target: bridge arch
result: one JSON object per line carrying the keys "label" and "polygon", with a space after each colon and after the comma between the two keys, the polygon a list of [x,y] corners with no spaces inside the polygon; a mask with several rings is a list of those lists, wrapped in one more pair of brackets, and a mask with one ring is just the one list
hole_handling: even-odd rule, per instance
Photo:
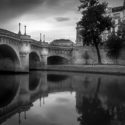
{"label": "bridge arch", "polygon": [[52,55],[48,57],[47,60],[47,64],[50,65],[65,65],[69,63],[69,59],[66,57],[58,55]]}
{"label": "bridge arch", "polygon": [[38,53],[34,51],[32,51],[29,55],[29,69],[37,69],[35,68],[40,67],[40,63],[41,61],[40,57]]}
{"label": "bridge arch", "polygon": [[0,44],[0,70],[5,70],[9,71],[10,70],[15,70],[20,67],[20,59],[18,55],[18,54],[14,48],[9,45],[5,44]]}

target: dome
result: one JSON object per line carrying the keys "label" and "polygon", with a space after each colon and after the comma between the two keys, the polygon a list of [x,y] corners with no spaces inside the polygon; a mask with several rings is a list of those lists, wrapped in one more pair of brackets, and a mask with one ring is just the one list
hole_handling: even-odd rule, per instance
{"label": "dome", "polygon": [[71,40],[67,39],[57,39],[53,41],[49,44],[51,45],[58,46],[72,46],[73,44],[73,42]]}

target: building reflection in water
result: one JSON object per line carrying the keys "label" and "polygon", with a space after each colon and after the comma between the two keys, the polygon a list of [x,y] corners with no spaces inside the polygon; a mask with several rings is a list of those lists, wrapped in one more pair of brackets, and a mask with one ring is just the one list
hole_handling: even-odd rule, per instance
{"label": "building reflection in water", "polygon": [[[27,111],[30,111],[33,106],[34,108],[35,102],[39,102],[39,107],[44,108],[41,106],[46,105],[46,100],[48,99],[49,95],[54,93],[56,96],[59,93],[63,92],[63,94],[67,92],[75,92],[75,95],[74,104],[76,104],[76,108],[74,105],[76,120],[76,124],[79,125],[94,125],[92,124],[101,125],[114,125],[125,124],[125,83],[124,85],[125,80],[124,76],[103,75],[85,74],[70,73],[48,72],[32,72],[28,75],[1,75],[0,78],[0,123],[6,123],[5,121],[16,114],[18,114],[18,120],[19,124],[23,124],[26,119],[27,121]],[[62,98],[64,99],[57,99],[62,101],[66,101],[65,97]],[[72,122],[67,125],[72,125]],[[50,102],[50,104],[55,104],[52,102]],[[71,117],[72,113],[68,116]],[[55,112],[57,112],[56,109]]]}

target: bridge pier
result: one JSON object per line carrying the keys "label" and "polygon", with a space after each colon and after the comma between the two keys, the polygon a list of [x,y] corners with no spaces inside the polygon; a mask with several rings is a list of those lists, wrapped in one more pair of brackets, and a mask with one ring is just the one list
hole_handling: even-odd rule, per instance
{"label": "bridge pier", "polygon": [[21,65],[20,70],[23,72],[29,72],[29,54],[24,52],[20,52],[20,57]]}
{"label": "bridge pier", "polygon": [[42,57],[44,65],[47,65],[47,55],[43,55]]}
{"label": "bridge pier", "polygon": [[47,65],[48,52],[48,49],[46,48],[42,48],[41,53],[41,62],[44,64],[42,65]]}

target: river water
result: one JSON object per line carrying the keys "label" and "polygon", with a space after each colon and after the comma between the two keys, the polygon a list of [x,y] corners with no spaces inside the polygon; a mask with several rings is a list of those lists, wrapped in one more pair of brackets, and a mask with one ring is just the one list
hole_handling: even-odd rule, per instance
{"label": "river water", "polygon": [[91,74],[77,73],[55,72],[50,72],[43,71],[39,72],[32,72],[28,75],[0,75],[0,124],[3,125],[61,125],[125,125],[125,76],[107,75]]}

